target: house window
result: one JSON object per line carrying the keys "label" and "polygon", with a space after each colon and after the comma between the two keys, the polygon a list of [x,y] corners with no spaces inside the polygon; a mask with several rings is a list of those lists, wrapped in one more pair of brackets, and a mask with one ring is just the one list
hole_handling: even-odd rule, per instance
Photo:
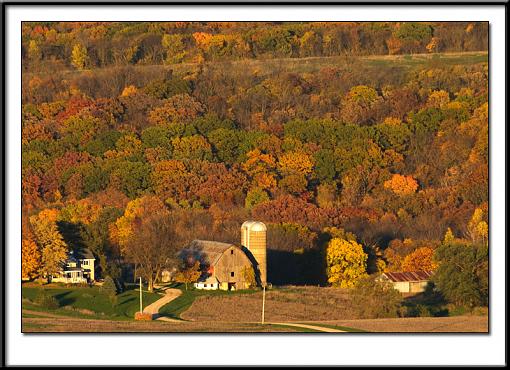
{"label": "house window", "polygon": [[230,251],[232,256],[234,254],[234,250],[233,249]]}
{"label": "house window", "polygon": [[88,265],[88,261],[87,260],[83,260],[82,263],[82,265]]}
{"label": "house window", "polygon": [[230,273],[231,277],[234,277],[234,272],[232,272]]}

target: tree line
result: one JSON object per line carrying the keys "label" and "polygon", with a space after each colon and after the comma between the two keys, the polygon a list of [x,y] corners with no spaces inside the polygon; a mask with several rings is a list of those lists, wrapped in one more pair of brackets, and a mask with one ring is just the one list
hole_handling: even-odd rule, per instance
{"label": "tree line", "polygon": [[415,53],[459,52],[488,50],[488,22],[282,22],[80,22],[24,22],[22,28],[22,54],[25,66],[34,69],[62,68],[91,69],[99,67],[130,65],[152,65],[197,62],[206,60],[219,61],[244,59],[322,57],[344,55],[393,55]]}

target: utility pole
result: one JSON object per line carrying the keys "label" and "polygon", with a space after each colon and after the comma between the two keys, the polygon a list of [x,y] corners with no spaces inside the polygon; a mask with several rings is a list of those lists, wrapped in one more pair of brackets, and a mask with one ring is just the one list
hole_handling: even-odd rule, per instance
{"label": "utility pole", "polygon": [[264,324],[264,319],[265,303],[265,283],[263,286],[263,294],[262,311],[262,316],[261,323]]}
{"label": "utility pole", "polygon": [[140,292],[140,313],[144,312],[143,311],[142,296],[142,277],[139,278]]}

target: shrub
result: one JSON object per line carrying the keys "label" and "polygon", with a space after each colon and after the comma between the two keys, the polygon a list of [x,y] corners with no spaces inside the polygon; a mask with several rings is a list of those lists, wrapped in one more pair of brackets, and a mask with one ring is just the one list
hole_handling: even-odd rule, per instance
{"label": "shrub", "polygon": [[488,307],[475,307],[472,311],[472,315],[479,316],[484,316],[488,315]]}
{"label": "shrub", "polygon": [[58,300],[52,295],[44,289],[41,289],[37,296],[35,300],[35,303],[40,306],[47,309],[56,309],[60,306]]}
{"label": "shrub", "polygon": [[253,267],[248,265],[249,266],[244,266],[242,270],[241,269],[241,273],[249,289],[251,289],[257,286],[255,271],[254,271]]}
{"label": "shrub", "polygon": [[358,280],[350,294],[352,306],[360,318],[383,318],[398,317],[401,306],[402,297],[399,292],[394,289],[391,283],[377,281],[372,277],[368,277]]}
{"label": "shrub", "polygon": [[104,283],[101,287],[102,292],[106,295],[107,295],[112,305],[116,303],[117,297],[116,298],[117,292],[117,288],[114,280],[109,276],[107,276],[104,281]]}
{"label": "shrub", "polygon": [[123,280],[118,278],[113,280],[115,284],[117,293],[121,293],[125,291],[125,285]]}

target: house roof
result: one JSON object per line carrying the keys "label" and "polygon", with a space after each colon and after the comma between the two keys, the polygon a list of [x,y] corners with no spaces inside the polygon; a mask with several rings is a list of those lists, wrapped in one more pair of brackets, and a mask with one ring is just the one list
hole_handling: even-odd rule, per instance
{"label": "house roof", "polygon": [[79,267],[66,267],[65,269],[64,267],[64,272],[73,271],[83,271],[83,269]]}
{"label": "house roof", "polygon": [[432,275],[433,271],[415,271],[411,272],[386,272],[382,274],[387,277],[390,281],[395,282],[408,282],[421,281],[425,281],[429,280]]}
{"label": "house roof", "polygon": [[75,261],[83,259],[95,259],[94,255],[92,253],[89,248],[84,247],[86,248],[79,248],[70,251],[68,258],[68,261]]}
{"label": "house roof", "polygon": [[85,248],[81,251],[80,255],[81,259],[95,259],[94,255],[92,253],[89,248]]}
{"label": "house roof", "polygon": [[190,255],[203,263],[206,262],[210,265],[215,265],[223,253],[228,249],[232,247],[239,248],[234,245],[226,243],[213,241],[203,240],[193,240],[189,245],[189,246],[182,251],[181,256],[185,257]]}

